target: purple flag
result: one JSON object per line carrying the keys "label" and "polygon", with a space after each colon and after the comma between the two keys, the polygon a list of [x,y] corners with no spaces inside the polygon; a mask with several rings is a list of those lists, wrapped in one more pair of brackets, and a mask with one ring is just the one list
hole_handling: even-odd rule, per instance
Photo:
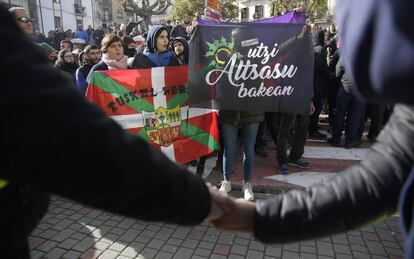
{"label": "purple flag", "polygon": [[[250,22],[253,23],[286,23],[301,24],[305,24],[306,22],[306,17],[304,13],[305,12],[300,12],[300,13],[292,11],[288,12],[283,15],[276,17],[269,18]],[[208,21],[203,19],[199,19],[199,24],[203,25],[224,24],[230,24],[232,23],[226,22]]]}

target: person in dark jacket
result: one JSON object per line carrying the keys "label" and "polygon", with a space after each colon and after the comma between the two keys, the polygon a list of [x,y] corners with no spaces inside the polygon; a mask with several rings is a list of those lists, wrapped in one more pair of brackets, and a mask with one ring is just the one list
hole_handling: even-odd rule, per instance
{"label": "person in dark jacket", "polygon": [[170,35],[172,39],[179,37],[186,38],[184,39],[189,40],[189,36],[186,30],[187,24],[183,20],[182,22],[178,22],[175,27],[172,28],[171,33]]}
{"label": "person in dark jacket", "polygon": [[[228,229],[253,232],[258,239],[264,242],[289,242],[319,237],[353,229],[396,212],[398,203],[401,216],[401,228],[405,238],[405,258],[414,258],[414,227],[413,220],[414,194],[414,100],[414,89],[412,85],[414,81],[414,27],[410,26],[414,21],[414,2],[408,0],[396,1],[388,0],[379,2],[374,0],[360,1],[352,0],[337,2],[337,18],[341,31],[343,61],[360,94],[372,101],[401,102],[395,106],[394,111],[369,153],[361,163],[346,170],[328,182],[312,186],[302,190],[294,190],[254,204],[227,198],[216,199],[223,208],[229,208],[224,212],[226,216],[214,222],[216,226]],[[404,55],[396,55],[396,48]]]}
{"label": "person in dark jacket", "polygon": [[317,138],[326,138],[326,135],[321,134],[318,129],[319,116],[321,112],[323,107],[323,103],[330,79],[334,75],[330,73],[327,62],[327,53],[324,44],[324,32],[322,29],[318,29],[312,34],[312,38],[314,45],[315,56],[314,77],[314,92],[313,103],[315,107],[315,111],[312,115],[310,119],[309,128],[309,136]]}
{"label": "person in dark jacket", "polygon": [[64,49],[59,52],[57,62],[56,60],[55,66],[56,68],[70,76],[75,82],[75,73],[77,69],[78,68],[73,55],[71,51],[68,49]]}
{"label": "person in dark jacket", "polygon": [[[244,199],[249,201],[254,200],[254,194],[252,188],[251,181],[253,173],[254,149],[259,123],[264,121],[264,111],[246,111],[224,110],[219,110],[219,123],[220,121],[224,145],[223,164],[223,179],[219,191],[226,194],[231,191],[232,187],[231,183],[231,179],[234,173],[235,165],[235,158],[237,154],[238,134],[240,129],[242,133],[243,161],[243,181],[242,190]],[[235,29],[232,33],[232,40],[234,44],[233,52],[240,51],[242,55],[247,56],[247,49],[242,47],[241,42],[245,39],[251,36],[250,32],[246,30]],[[250,86],[260,84],[260,80],[256,80],[248,83],[252,85]]]}
{"label": "person in dark jacket", "polygon": [[137,53],[136,49],[135,48],[135,42],[132,38],[128,36],[126,36],[122,37],[122,38],[124,49],[124,53],[128,58],[135,57],[135,56]]}
{"label": "person in dark jacket", "polygon": [[[354,88],[352,82],[344,68],[342,58],[340,58],[336,67],[336,76],[342,82],[337,94],[336,111],[335,119],[332,131],[332,138],[327,141],[334,146],[341,146],[341,140],[342,132],[345,127],[345,148],[350,148],[359,146],[361,140],[359,136],[359,132],[365,112],[365,103],[358,98],[353,92],[352,88]],[[346,128],[345,126],[346,121]]]}
{"label": "person in dark jacket", "polygon": [[0,69],[8,76],[3,79],[0,108],[9,110],[4,115],[1,130],[1,139],[0,202],[1,206],[0,221],[1,234],[4,238],[0,244],[1,258],[30,258],[27,237],[36,225],[47,207],[49,194],[55,194],[115,213],[144,220],[163,221],[183,225],[196,224],[201,222],[212,212],[214,208],[209,190],[203,180],[170,161],[167,157],[144,141],[126,132],[100,109],[83,98],[71,82],[59,73],[49,64],[42,52],[36,50],[31,42],[23,36],[12,17],[5,8],[0,6],[0,36],[9,40],[0,42],[0,48],[9,50],[0,54]]}
{"label": "person in dark jacket", "polygon": [[180,64],[177,59],[169,50],[169,37],[167,28],[160,25],[156,25],[152,26],[147,35],[146,42],[147,47],[143,53],[138,53],[132,61],[131,68],[137,69],[138,68],[147,68],[169,66],[179,65]]}
{"label": "person in dark jacket", "polygon": [[95,45],[89,45],[87,46],[86,46],[83,52],[84,53],[84,57],[85,59],[83,63],[76,71],[76,84],[80,91],[81,91],[82,95],[85,95],[87,89],[88,83],[86,82],[86,78],[88,75],[93,66],[97,64],[100,60],[101,56],[100,53],[100,49]]}
{"label": "person in dark jacket", "polygon": [[103,29],[102,30],[102,26],[100,26],[92,33],[92,37],[95,43],[98,47],[101,47],[101,43],[104,37],[105,33]]}

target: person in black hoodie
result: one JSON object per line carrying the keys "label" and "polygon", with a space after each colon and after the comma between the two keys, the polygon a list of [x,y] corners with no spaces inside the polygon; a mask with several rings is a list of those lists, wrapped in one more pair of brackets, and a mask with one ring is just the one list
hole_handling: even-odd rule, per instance
{"label": "person in black hoodie", "polygon": [[128,36],[126,36],[122,37],[122,38],[124,49],[124,54],[129,58],[134,57],[137,53],[136,49],[135,48],[135,42],[132,38]]}
{"label": "person in black hoodie", "polygon": [[318,128],[319,116],[322,110],[323,106],[323,100],[328,87],[329,81],[333,74],[330,73],[327,62],[327,54],[326,50],[324,46],[324,32],[322,29],[318,29],[312,34],[312,38],[314,45],[315,56],[314,79],[314,92],[313,103],[315,107],[315,112],[312,114],[309,125],[309,136],[319,138],[326,138],[326,135],[319,133]]}
{"label": "person in black hoodie", "polygon": [[85,47],[84,51],[84,55],[85,59],[83,63],[76,71],[75,78],[76,76],[76,84],[79,89],[82,92],[83,96],[86,92],[88,84],[86,81],[86,78],[88,75],[93,66],[99,62],[101,57],[100,52],[100,51],[97,45],[89,45]]}
{"label": "person in black hoodie", "polygon": [[176,37],[178,38],[173,39],[171,43],[171,48],[174,52],[174,54],[178,60],[180,64],[184,65],[187,64],[188,64],[189,58],[189,46],[187,40],[181,37]]}
{"label": "person in black hoodie", "polygon": [[138,53],[132,61],[130,67],[133,68],[147,68],[168,66],[181,65],[177,59],[169,50],[169,35],[166,26],[156,25],[149,30],[146,41],[147,47],[143,53]]}
{"label": "person in black hoodie", "polygon": [[414,258],[414,141],[414,31],[413,22],[414,1],[408,0],[386,0],[382,1],[370,0],[362,1],[337,1],[337,20],[340,27],[342,44],[341,51],[346,71],[350,76],[358,93],[370,100],[393,102],[397,102],[392,115],[375,143],[362,161],[335,176],[323,183],[277,195],[272,198],[252,203],[233,201],[225,204],[227,216],[214,222],[216,226],[234,230],[254,232],[256,238],[263,242],[290,242],[320,237],[350,230],[394,214],[399,206],[401,230],[404,236],[405,248],[405,258]]}
{"label": "person in black hoodie", "polygon": [[75,60],[72,53],[69,49],[64,49],[59,52],[57,62],[56,60],[55,67],[67,74],[71,76],[71,77],[75,82],[75,74],[77,67]]}

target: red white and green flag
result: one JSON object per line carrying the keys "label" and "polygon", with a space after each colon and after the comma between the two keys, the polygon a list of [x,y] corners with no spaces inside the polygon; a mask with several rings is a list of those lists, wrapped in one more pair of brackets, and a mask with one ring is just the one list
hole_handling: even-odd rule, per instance
{"label": "red white and green flag", "polygon": [[92,78],[86,94],[86,98],[99,106],[125,129],[138,136],[160,149],[168,157],[172,160],[182,164],[208,154],[219,148],[218,139],[217,114],[214,110],[189,107],[188,86],[188,66],[177,66],[175,67],[160,67],[148,69],[107,71],[95,71]]}

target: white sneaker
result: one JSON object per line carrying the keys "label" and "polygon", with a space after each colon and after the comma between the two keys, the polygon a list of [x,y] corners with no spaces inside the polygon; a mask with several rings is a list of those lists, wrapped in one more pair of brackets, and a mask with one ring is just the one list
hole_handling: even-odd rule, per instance
{"label": "white sneaker", "polygon": [[242,190],[244,194],[244,199],[248,201],[250,201],[254,200],[254,194],[252,190],[252,187],[250,183],[243,183]]}
{"label": "white sneaker", "polygon": [[221,186],[219,190],[219,191],[227,194],[227,193],[231,191],[231,182],[229,181],[223,181],[221,182]]}

